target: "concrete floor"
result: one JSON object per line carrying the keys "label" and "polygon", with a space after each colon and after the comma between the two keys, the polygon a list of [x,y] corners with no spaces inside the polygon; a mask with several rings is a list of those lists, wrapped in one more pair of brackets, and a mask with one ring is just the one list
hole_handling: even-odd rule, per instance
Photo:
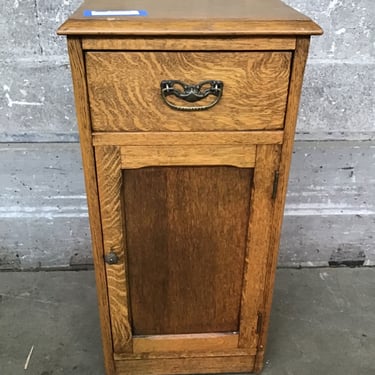
{"label": "concrete floor", "polygon": [[[278,270],[266,364],[263,375],[375,375],[375,269],[323,269]],[[0,375],[35,375],[104,375],[103,368],[93,271],[76,272],[0,273]],[[28,369],[24,370],[25,361],[32,344],[34,349]]]}

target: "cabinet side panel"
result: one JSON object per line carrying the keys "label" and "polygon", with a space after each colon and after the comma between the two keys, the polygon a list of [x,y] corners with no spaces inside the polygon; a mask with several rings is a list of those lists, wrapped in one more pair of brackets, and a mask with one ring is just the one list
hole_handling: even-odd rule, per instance
{"label": "cabinet side panel", "polygon": [[296,48],[293,59],[289,92],[285,125],[284,141],[282,147],[281,161],[280,162],[278,191],[276,197],[274,215],[272,222],[271,238],[267,268],[266,291],[264,295],[264,310],[266,313],[263,318],[260,336],[258,345],[259,349],[256,359],[254,371],[258,373],[262,370],[271,309],[274,284],[278,255],[280,238],[289,173],[294,141],[295,130],[300,100],[304,71],[309,49],[310,37],[302,37],[297,39]]}
{"label": "cabinet side panel", "polygon": [[103,260],[103,251],[99,204],[95,166],[95,162],[94,153],[91,140],[91,123],[88,102],[85,67],[80,38],[72,37],[68,37],[68,47],[74,90],[76,112],[80,135],[80,141],[82,156],[89,213],[92,242],[93,256],[95,268],[96,285],[97,291],[104,357],[104,362],[107,375],[115,375],[115,368],[112,353],[112,337],[110,327],[109,310],[105,270]]}
{"label": "cabinet side panel", "polygon": [[239,326],[239,313],[249,205],[252,170],[232,167],[154,167],[124,171],[124,191],[129,267],[129,283],[134,334],[142,335],[223,332],[237,331]]}

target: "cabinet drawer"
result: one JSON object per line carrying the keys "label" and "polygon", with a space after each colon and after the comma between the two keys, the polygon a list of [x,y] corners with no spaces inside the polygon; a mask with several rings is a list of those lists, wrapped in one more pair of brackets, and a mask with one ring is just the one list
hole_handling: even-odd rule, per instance
{"label": "cabinet drawer", "polygon": [[[283,129],[288,90],[291,58],[291,52],[86,52],[87,79],[93,131],[194,131]],[[162,80],[179,80],[191,85],[207,80],[218,80],[224,83],[222,96],[216,105],[207,110],[197,111],[180,111],[170,108],[162,99],[160,84]],[[208,105],[217,97],[211,95],[193,104],[172,96],[167,99],[180,106],[201,106]]]}

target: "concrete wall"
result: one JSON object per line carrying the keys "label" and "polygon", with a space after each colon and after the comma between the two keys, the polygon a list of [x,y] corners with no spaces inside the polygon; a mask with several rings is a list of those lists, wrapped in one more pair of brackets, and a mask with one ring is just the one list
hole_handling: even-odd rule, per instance
{"label": "concrete wall", "polygon": [[[74,0],[2,0],[0,6],[0,143],[0,156],[0,269],[44,267],[65,267],[70,265],[90,263],[90,242],[85,199],[69,68],[64,38],[55,36],[55,29],[81,1]],[[372,0],[319,0],[312,2],[301,0],[286,0],[289,4],[311,16],[325,29],[325,36],[312,39],[311,51],[306,74],[298,126],[297,142],[288,196],[280,259],[281,265],[326,265],[332,254],[344,253],[350,260],[365,256],[366,264],[373,264],[375,257],[373,242],[375,217],[374,188],[375,177],[374,160],[375,143],[372,139],[375,132],[375,25],[375,8]]]}

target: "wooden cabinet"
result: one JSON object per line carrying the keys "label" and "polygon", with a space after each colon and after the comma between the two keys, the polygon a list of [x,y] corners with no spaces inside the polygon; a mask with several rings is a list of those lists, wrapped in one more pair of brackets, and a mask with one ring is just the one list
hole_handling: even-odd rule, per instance
{"label": "wooden cabinet", "polygon": [[224,0],[195,0],[187,2],[136,0],[93,1],[86,1],[60,29],[59,34],[67,34],[88,200],[105,361],[107,375],[122,374],[186,374],[260,371],[263,363],[280,231],[300,93],[310,34],[321,34],[321,29],[309,19],[276,0],[241,0],[231,3]]}

